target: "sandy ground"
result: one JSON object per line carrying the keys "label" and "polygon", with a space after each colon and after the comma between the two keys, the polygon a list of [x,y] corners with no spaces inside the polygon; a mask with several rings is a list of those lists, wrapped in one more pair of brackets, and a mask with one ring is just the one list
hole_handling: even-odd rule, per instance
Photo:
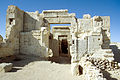
{"label": "sandy ground", "polygon": [[[72,76],[70,67],[71,67],[69,61],[68,63],[67,59],[63,58],[59,59],[59,61],[57,63],[49,61],[44,61],[46,60],[42,59],[39,57],[28,55],[30,56],[26,55],[19,55],[19,56],[16,60],[12,62],[14,64],[13,68],[11,72],[0,72],[0,80],[85,80],[85,79],[84,75],[78,76]],[[103,71],[104,75],[104,77],[107,77],[107,80],[120,80],[120,69],[112,71],[107,72],[105,71]]]}
{"label": "sandy ground", "polygon": [[40,57],[35,57],[31,56],[33,57],[28,56],[26,59],[24,56],[22,60],[17,59],[19,60],[13,61],[14,65],[13,70],[11,72],[1,73],[0,74],[0,80],[80,80],[78,79],[84,80],[83,78],[85,77],[81,76],[72,76],[70,69],[70,64],[54,63],[56,62],[47,61],[43,61],[38,58]]}

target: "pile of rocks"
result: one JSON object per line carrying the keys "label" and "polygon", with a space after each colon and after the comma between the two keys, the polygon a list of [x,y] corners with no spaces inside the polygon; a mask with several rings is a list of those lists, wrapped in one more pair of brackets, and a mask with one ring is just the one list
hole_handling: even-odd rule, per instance
{"label": "pile of rocks", "polygon": [[103,73],[102,74],[101,69],[97,68],[92,62],[87,59],[87,56],[83,56],[85,57],[82,57],[79,63],[79,64],[83,69],[83,75],[85,76],[85,80],[106,80],[106,78],[104,78]]}
{"label": "pile of rocks", "polygon": [[111,63],[109,60],[105,59],[103,60],[99,58],[100,59],[97,59],[89,57],[89,58],[86,59],[86,60],[91,62],[93,65],[102,70],[110,70],[108,71],[118,69],[120,68],[117,62],[112,61]]}
{"label": "pile of rocks", "polygon": [[102,71],[91,63],[92,62],[86,61],[85,64],[84,69],[85,73],[84,73],[86,80],[105,80],[107,79],[103,77],[103,73],[100,72]]}

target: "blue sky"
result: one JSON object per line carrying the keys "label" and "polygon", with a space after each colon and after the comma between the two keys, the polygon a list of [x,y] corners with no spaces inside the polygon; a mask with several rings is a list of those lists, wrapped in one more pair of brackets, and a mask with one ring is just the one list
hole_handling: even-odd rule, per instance
{"label": "blue sky", "polygon": [[92,17],[96,15],[101,16],[110,16],[111,20],[111,41],[114,42],[120,42],[120,0],[0,0],[0,36],[1,34],[4,38],[5,36],[5,32],[6,16],[6,11],[8,6],[10,5],[14,5],[18,6],[21,9],[25,11],[33,12],[37,10],[38,10],[41,14],[42,10],[55,9],[68,9],[69,11],[69,13],[76,13],[76,17],[78,18],[82,18],[83,14],[90,14]]}

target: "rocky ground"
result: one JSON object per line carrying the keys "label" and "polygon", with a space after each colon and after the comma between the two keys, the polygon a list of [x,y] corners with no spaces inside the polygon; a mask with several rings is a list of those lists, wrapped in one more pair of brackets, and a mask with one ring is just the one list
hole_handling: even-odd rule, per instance
{"label": "rocky ground", "polygon": [[[21,55],[11,63],[15,64],[13,66],[13,67],[12,71],[8,72],[0,72],[0,80],[85,80],[85,79],[84,75],[78,76],[72,76],[70,67],[71,67],[70,64],[71,63],[65,62],[66,60],[65,61],[62,59],[60,61],[63,61],[63,62],[59,62],[59,61],[56,63],[55,62],[47,61],[44,60],[39,57],[22,55]],[[120,80],[120,70],[115,70],[117,71],[109,71],[109,73],[105,71],[103,71],[104,75],[104,77],[107,77],[107,80]]]}

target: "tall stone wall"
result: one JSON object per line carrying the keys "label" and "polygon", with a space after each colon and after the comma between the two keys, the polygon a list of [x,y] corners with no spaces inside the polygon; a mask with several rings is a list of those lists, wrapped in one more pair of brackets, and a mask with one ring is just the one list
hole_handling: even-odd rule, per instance
{"label": "tall stone wall", "polygon": [[1,46],[0,51],[1,56],[0,57],[10,56],[11,55],[18,54],[19,52],[19,42],[20,32],[23,31],[23,16],[24,12],[15,6],[11,5],[12,6],[8,6],[6,18],[6,38],[0,45]]}
{"label": "tall stone wall", "polygon": [[30,54],[43,57],[47,57],[49,56],[48,52],[49,54],[49,33],[48,28],[47,26],[49,25],[45,25],[45,20],[44,22],[43,16],[41,13],[40,15],[38,11],[35,12],[24,12],[23,26],[23,30],[20,34],[20,53],[23,54]]}
{"label": "tall stone wall", "polygon": [[15,54],[18,54],[19,52],[19,42],[20,32],[23,31],[23,16],[24,12],[15,6],[9,6],[7,10],[6,23],[6,43],[7,43],[9,48],[13,50]]}
{"label": "tall stone wall", "polygon": [[[38,12],[39,11],[33,12],[25,12],[19,9],[18,7],[11,5],[12,6],[8,6],[6,18],[6,38],[3,43],[2,38],[1,36],[0,47],[0,57],[3,57],[12,55],[22,53],[29,54],[33,54],[38,55],[42,57],[43,57],[47,56],[48,58],[48,52],[50,51],[49,48],[49,32],[47,27],[44,27],[49,25],[47,24],[46,26],[45,23],[48,23],[43,20],[43,15]],[[41,28],[42,27],[44,28]]]}

